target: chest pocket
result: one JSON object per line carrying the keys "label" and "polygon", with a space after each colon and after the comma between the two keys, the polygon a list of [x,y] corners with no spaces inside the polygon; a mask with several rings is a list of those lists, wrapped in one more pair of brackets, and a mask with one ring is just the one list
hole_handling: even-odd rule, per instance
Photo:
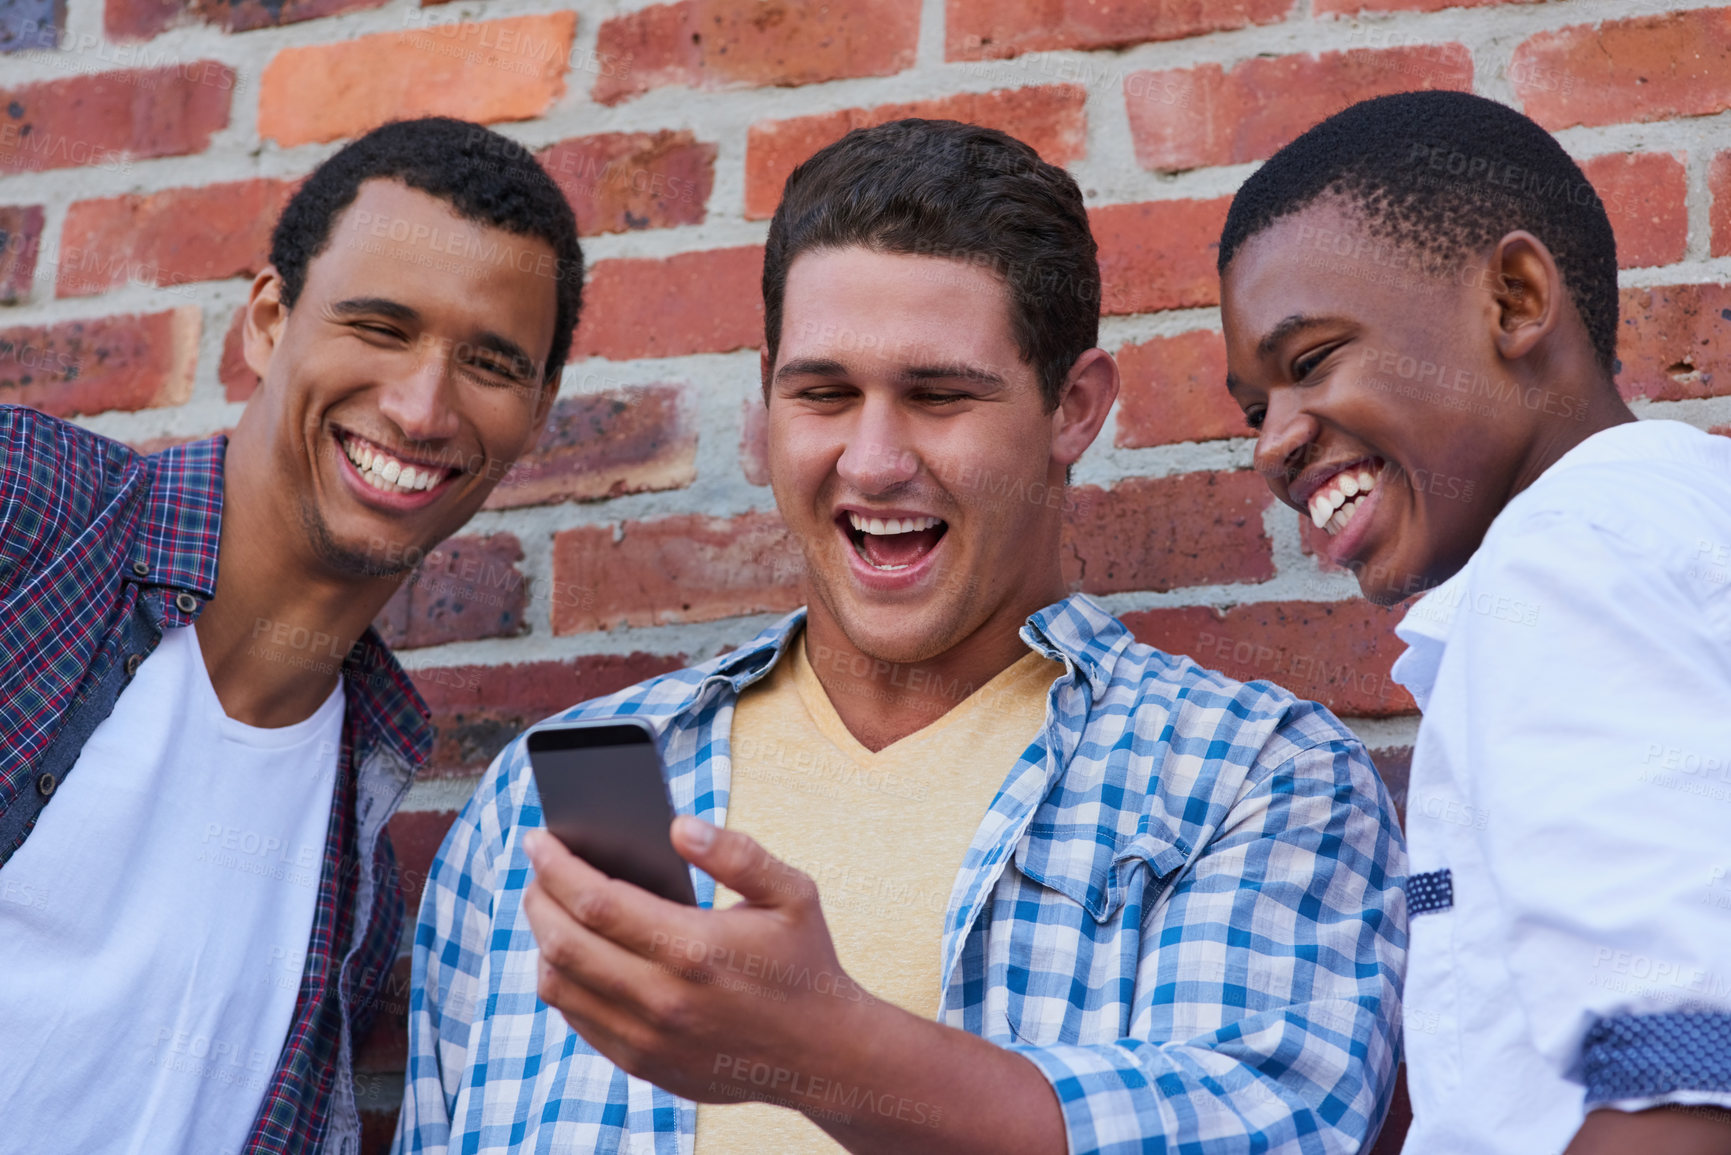
{"label": "chest pocket", "polygon": [[1157,815],[1143,814],[1133,832],[1110,840],[1095,826],[1057,826],[1035,822],[1018,845],[1014,857],[1015,871],[998,890],[999,918],[1009,929],[992,944],[993,963],[1003,963],[1007,990],[1005,1012],[1011,1032],[1018,1041],[1040,1045],[1104,1042],[1120,1037],[1126,1028],[1133,999],[1142,925],[1191,857],[1191,850]]}

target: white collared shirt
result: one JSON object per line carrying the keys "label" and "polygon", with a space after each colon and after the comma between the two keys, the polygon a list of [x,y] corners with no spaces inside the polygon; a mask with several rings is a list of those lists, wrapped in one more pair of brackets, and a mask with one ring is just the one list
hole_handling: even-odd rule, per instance
{"label": "white collared shirt", "polygon": [[1676,421],[1643,421],[1603,430],[1570,451],[1503,509],[1466,567],[1411,607],[1396,633],[1409,647],[1392,670],[1424,709],[1408,791],[1410,945],[1404,1027],[1413,1121],[1405,1155],[1547,1155],[1564,1150],[1593,1106],[1637,1109],[1663,1102],[1731,1104],[1731,442]]}

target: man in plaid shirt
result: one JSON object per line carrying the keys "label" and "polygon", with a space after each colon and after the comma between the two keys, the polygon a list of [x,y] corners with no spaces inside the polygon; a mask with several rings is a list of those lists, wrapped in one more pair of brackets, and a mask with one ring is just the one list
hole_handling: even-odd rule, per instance
{"label": "man in plaid shirt", "polygon": [[352,1061],[398,949],[404,910],[385,826],[432,745],[425,704],[370,624],[418,557],[465,523],[541,429],[580,304],[581,260],[571,210],[555,184],[522,147],[473,124],[437,119],[387,125],[341,150],[308,178],[283,213],[245,311],[245,355],[261,381],[233,432],[150,456],[29,409],[0,406],[0,975],[0,1153],[359,1151]]}
{"label": "man in plaid shirt", "polygon": [[396,1148],[402,1152],[1042,1152],[1351,1152],[1375,1136],[1390,1101],[1405,943],[1404,851],[1386,794],[1360,743],[1324,709],[1266,683],[1241,684],[1140,643],[1098,602],[1065,594],[1062,535],[1068,471],[1099,432],[1119,388],[1115,362],[1096,346],[1100,277],[1080,191],[1070,177],[1003,133],[948,122],[903,121],[853,133],[795,170],[770,229],[764,271],[769,466],[777,504],[804,563],[811,603],[729,654],[570,710],[553,720],[638,718],[656,733],[676,811],[673,843],[695,868],[696,909],[605,877],[549,837],[521,738],[499,755],[438,853],[416,930],[408,1083]]}

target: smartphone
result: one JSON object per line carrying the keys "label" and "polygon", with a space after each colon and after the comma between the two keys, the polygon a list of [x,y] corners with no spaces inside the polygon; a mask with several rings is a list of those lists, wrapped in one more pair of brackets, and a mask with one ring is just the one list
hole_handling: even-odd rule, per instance
{"label": "smartphone", "polygon": [[574,853],[610,877],[622,879],[669,900],[696,906],[688,864],[673,848],[669,828],[674,815],[661,758],[649,725],[628,718],[576,723],[533,730],[527,735],[527,747],[547,829]]}

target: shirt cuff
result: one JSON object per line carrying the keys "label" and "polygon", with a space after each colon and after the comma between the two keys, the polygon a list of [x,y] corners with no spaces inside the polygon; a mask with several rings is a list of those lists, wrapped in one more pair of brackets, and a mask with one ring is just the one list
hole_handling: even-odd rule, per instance
{"label": "shirt cuff", "polygon": [[1583,1043],[1582,1066],[1586,1107],[1611,1106],[1629,1110],[1624,1104],[1640,1102],[1650,1106],[1671,1102],[1731,1101],[1731,1011],[1680,1011],[1654,1014],[1601,1017],[1590,1028]]}

